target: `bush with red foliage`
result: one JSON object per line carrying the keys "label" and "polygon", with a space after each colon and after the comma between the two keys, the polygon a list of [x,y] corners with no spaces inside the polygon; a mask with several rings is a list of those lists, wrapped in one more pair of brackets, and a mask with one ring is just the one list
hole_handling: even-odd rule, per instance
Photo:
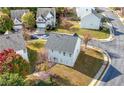
{"label": "bush with red foliage", "polygon": [[19,54],[15,54],[17,53],[12,49],[6,49],[1,52],[0,53],[0,72],[1,74],[5,72],[18,73],[21,75],[25,76],[25,75],[29,74],[29,63],[24,60]]}

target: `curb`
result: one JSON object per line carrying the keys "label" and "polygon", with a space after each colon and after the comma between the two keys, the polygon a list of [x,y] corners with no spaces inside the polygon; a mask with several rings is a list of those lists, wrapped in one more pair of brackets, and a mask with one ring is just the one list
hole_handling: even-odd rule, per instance
{"label": "curb", "polygon": [[108,65],[104,71],[103,72],[103,73],[99,79],[95,84],[95,86],[99,86],[99,85],[102,80],[104,76],[108,70],[111,63],[111,59],[107,52],[106,51],[104,52],[108,58]]}
{"label": "curb", "polygon": [[88,46],[88,47],[98,51],[102,53],[104,57],[104,63],[100,69],[97,73],[94,78],[88,86],[98,86],[101,81],[103,78],[109,67],[111,63],[111,59],[107,52],[99,48],[94,47],[92,46]]}

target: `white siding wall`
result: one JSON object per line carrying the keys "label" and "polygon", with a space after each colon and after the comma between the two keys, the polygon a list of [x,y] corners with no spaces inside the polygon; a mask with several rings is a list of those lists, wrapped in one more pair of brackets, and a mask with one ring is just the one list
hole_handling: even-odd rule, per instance
{"label": "white siding wall", "polygon": [[[72,53],[70,58],[70,54],[66,52],[65,51],[65,55],[64,57],[63,52],[55,51],[53,49],[53,53],[52,50],[48,50],[48,56],[49,60],[50,60],[54,62],[54,57],[57,58],[56,63],[58,63],[66,65],[73,67],[77,58],[78,55],[80,51],[81,39],[78,39],[76,47],[73,54]],[[78,50],[78,51],[77,52],[77,50]]]}
{"label": "white siding wall", "polygon": [[93,14],[90,14],[82,18],[81,19],[81,23],[80,24],[81,28],[95,29],[99,29],[101,23],[101,19],[100,19]]}
{"label": "white siding wall", "polygon": [[80,52],[81,43],[81,39],[79,37],[74,51],[73,60],[73,62],[75,62]]}
{"label": "white siding wall", "polygon": [[19,50],[15,52],[20,55],[27,61],[29,61],[28,56],[27,50]]}
{"label": "white siding wall", "polygon": [[81,18],[82,17],[86,16],[86,15],[91,13],[93,12],[91,11],[96,9],[93,7],[77,7],[76,10],[77,16]]}
{"label": "white siding wall", "polygon": [[63,54],[63,52],[53,51],[52,53],[52,50],[48,50],[48,58],[52,61],[54,62],[54,57],[57,58],[56,63],[64,64],[65,65],[72,66],[73,56],[72,54],[70,58],[70,53],[69,55],[66,51],[65,53],[65,57]]}
{"label": "white siding wall", "polygon": [[16,30],[20,30],[24,27],[21,25],[17,25],[13,26],[13,28],[16,32]]}
{"label": "white siding wall", "polygon": [[37,27],[40,28],[46,28],[46,23],[37,23]]}
{"label": "white siding wall", "polygon": [[55,24],[54,20],[55,22],[54,17],[53,17],[49,19],[48,19],[46,24],[49,25],[54,26]]}

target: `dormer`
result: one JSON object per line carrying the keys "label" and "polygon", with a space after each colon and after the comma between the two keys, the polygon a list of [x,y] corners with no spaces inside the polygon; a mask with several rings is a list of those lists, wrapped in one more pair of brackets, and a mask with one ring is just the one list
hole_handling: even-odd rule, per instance
{"label": "dormer", "polygon": [[14,20],[14,25],[22,25],[22,22],[16,18]]}
{"label": "dormer", "polygon": [[47,20],[49,20],[54,17],[52,13],[53,12],[48,12],[47,16],[46,17]]}
{"label": "dormer", "polygon": [[38,17],[37,16],[36,22],[41,23],[45,23],[46,21],[46,20],[42,15]]}

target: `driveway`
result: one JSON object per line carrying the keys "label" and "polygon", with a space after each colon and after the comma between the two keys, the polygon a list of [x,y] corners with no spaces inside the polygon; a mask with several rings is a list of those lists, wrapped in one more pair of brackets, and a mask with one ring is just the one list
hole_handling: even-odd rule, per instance
{"label": "driveway", "polygon": [[107,42],[101,42],[93,40],[89,42],[89,44],[103,49],[106,51],[107,51],[111,58],[112,62],[107,72],[104,76],[100,84],[100,86],[110,86],[108,85],[112,86],[119,85],[124,85],[124,27],[120,20],[119,20],[118,16],[111,11],[107,9],[106,10],[104,13],[105,15],[111,19],[112,19],[111,22],[112,26],[113,25],[115,32],[114,30],[115,35],[115,39],[113,41]]}

